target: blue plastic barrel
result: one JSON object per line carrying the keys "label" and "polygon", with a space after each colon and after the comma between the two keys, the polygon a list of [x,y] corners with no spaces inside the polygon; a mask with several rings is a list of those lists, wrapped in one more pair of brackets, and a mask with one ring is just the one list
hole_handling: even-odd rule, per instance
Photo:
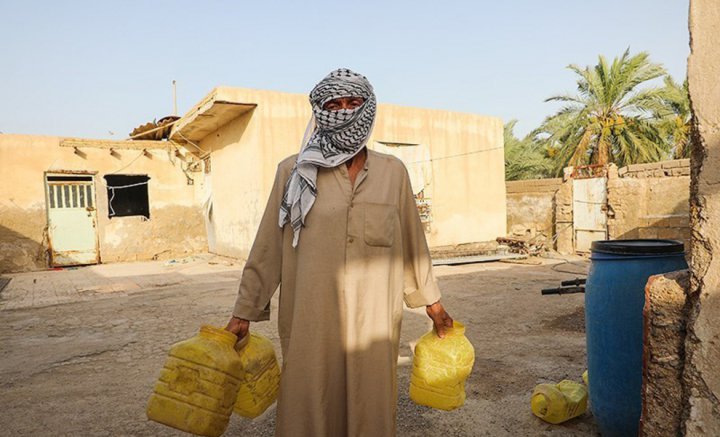
{"label": "blue plastic barrel", "polygon": [[585,304],[588,368],[591,409],[603,437],[618,437],[637,436],[641,409],[642,364],[643,344],[643,308],[645,300],[645,286],[650,276],[687,268],[683,244],[673,240],[616,240],[594,242],[591,247],[591,265],[586,285]]}

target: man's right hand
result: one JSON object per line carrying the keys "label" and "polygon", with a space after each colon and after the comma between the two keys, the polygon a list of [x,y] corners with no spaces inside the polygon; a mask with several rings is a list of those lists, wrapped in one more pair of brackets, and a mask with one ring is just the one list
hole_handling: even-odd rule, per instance
{"label": "man's right hand", "polygon": [[243,338],[248,334],[249,330],[250,321],[233,316],[230,320],[225,328],[228,331],[236,335],[239,340]]}

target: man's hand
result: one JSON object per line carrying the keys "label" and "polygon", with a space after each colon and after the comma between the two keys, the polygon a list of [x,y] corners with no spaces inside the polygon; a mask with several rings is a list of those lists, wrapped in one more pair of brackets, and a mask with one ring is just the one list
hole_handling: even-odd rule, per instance
{"label": "man's hand", "polygon": [[427,314],[432,320],[437,334],[440,338],[444,338],[445,334],[445,329],[453,327],[453,320],[450,316],[445,310],[441,303],[439,301],[431,305],[426,306],[426,310]]}
{"label": "man's hand", "polygon": [[239,340],[243,338],[248,334],[249,330],[250,321],[244,319],[238,318],[233,316],[230,320],[225,328],[225,330],[229,331],[237,336]]}

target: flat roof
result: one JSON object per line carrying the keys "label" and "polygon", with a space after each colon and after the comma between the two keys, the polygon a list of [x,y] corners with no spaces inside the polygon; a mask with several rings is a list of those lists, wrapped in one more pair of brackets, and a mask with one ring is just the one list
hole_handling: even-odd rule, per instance
{"label": "flat roof", "polygon": [[170,139],[179,143],[197,142],[237,117],[253,110],[258,105],[255,103],[238,101],[233,89],[228,87],[218,87],[213,90],[179,120],[175,123],[169,137]]}

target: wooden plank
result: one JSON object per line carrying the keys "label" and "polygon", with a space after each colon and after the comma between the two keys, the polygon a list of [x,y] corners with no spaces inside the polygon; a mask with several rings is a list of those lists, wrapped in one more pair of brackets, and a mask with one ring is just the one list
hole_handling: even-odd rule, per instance
{"label": "wooden plank", "polygon": [[457,257],[441,259],[432,259],[432,266],[443,265],[455,265],[477,263],[481,263],[515,259],[524,259],[529,256],[522,254],[508,254],[506,255],[494,255],[472,256]]}
{"label": "wooden plank", "polygon": [[173,147],[173,143],[168,141],[130,140],[107,140],[71,138],[60,139],[60,147],[85,148],[116,149],[130,149],[135,150],[166,149],[169,147]]}

